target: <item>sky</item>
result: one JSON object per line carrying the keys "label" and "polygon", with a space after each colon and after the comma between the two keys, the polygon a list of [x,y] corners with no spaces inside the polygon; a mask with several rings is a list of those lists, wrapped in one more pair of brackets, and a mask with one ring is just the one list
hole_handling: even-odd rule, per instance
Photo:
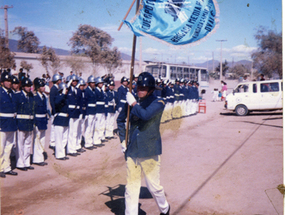
{"label": "sky", "polygon": [[[215,33],[199,44],[191,47],[184,47],[179,49],[175,49],[146,37],[138,37],[136,51],[136,59],[140,59],[140,49],[142,54],[142,60],[162,61],[172,63],[180,63],[185,62],[190,64],[201,63],[214,59],[220,61],[221,57],[221,44],[222,46],[222,59],[231,62],[236,62],[242,60],[251,60],[251,53],[259,47],[254,37],[259,27],[262,26],[268,30],[272,30],[278,33],[282,32],[282,0],[216,0],[220,12],[219,17],[219,25]],[[29,30],[33,31],[40,41],[40,47],[44,45],[68,50],[72,47],[67,44],[69,40],[80,24],[87,24],[101,29],[109,33],[114,40],[112,46],[118,47],[121,52],[131,55],[132,47],[133,34],[125,24],[120,31],[117,30],[133,0],[53,0],[29,0],[25,1],[21,0],[1,0],[2,5],[14,6],[8,10],[8,21],[9,31],[12,31],[15,27],[20,26],[25,27]],[[4,10],[0,9],[0,28],[5,30],[4,15]],[[128,22],[135,16],[135,5],[127,18]],[[18,37],[9,33],[9,39],[18,39]],[[216,40],[227,40],[222,43]]]}

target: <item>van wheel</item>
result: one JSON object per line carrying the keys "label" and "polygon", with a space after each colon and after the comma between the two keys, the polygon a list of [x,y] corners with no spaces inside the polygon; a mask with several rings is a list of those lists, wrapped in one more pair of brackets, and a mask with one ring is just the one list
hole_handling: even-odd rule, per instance
{"label": "van wheel", "polygon": [[238,105],[235,110],[236,114],[236,115],[240,116],[244,116],[248,114],[248,110],[246,106],[244,105]]}

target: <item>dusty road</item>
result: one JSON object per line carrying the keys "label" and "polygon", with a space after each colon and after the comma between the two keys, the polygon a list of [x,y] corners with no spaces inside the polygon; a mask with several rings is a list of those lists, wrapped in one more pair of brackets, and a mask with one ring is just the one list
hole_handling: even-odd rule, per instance
{"label": "dusty road", "polygon": [[[261,214],[266,215],[283,214],[282,196],[276,187],[282,183],[283,116],[281,112],[270,112],[254,113],[245,117],[238,117],[225,111],[221,102],[210,102],[211,95],[207,94],[207,112],[162,124],[161,129],[163,141],[163,148],[161,174],[161,183],[164,187],[169,202],[171,206],[171,214],[193,215],[200,214],[231,215],[246,215]],[[67,215],[81,215],[97,214],[101,215],[124,214],[124,187],[126,183],[126,173],[124,159],[119,147],[119,140],[115,139],[108,142],[102,147],[95,150],[86,152],[76,158],[72,157],[66,161],[55,160],[51,149],[46,149],[48,153],[48,166],[40,167],[34,165],[35,169],[24,172],[17,170],[18,176],[8,176],[4,179],[0,179],[1,185],[1,214],[48,215],[52,214]],[[158,208],[148,192],[143,181],[141,190],[140,207],[140,214],[159,214]]]}

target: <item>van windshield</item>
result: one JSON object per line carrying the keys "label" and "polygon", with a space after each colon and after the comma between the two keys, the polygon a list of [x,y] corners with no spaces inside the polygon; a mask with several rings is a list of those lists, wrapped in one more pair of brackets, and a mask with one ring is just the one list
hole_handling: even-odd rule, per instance
{"label": "van windshield", "polygon": [[234,93],[241,93],[248,92],[249,85],[247,84],[241,84],[237,86],[234,91],[236,92]]}

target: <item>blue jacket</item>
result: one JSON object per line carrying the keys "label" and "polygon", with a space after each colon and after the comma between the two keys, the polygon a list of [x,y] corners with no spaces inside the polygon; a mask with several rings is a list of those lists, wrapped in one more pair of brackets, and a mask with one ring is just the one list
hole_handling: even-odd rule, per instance
{"label": "blue jacket", "polygon": [[47,130],[48,119],[47,118],[47,108],[46,99],[45,95],[38,93],[37,92],[34,96],[35,102],[35,124],[38,128],[40,130]]}
{"label": "blue jacket", "polygon": [[19,130],[24,131],[33,131],[34,122],[35,108],[35,102],[33,94],[31,92],[27,94],[23,91],[19,91],[21,92],[15,94],[15,100],[17,116],[17,126]]}
{"label": "blue jacket", "polygon": [[96,113],[96,95],[94,89],[93,91],[89,85],[85,90],[86,102],[86,115],[95,115]]}
{"label": "blue jacket", "polygon": [[77,91],[79,90],[71,86],[69,89],[67,96],[68,104],[68,110],[69,118],[79,118],[79,116],[81,112],[81,105],[82,107],[80,96],[81,98],[81,93]]}
{"label": "blue jacket", "polygon": [[102,89],[100,89],[97,87],[95,88],[96,100],[96,113],[105,113],[105,103],[106,105],[105,99],[105,95]]}
{"label": "blue jacket", "polygon": [[115,109],[122,108],[126,103],[126,95],[128,91],[128,88],[122,85],[118,88],[118,101],[117,108]]}
{"label": "blue jacket", "polygon": [[110,113],[115,113],[115,109],[118,98],[117,100],[117,92],[113,90],[107,90],[106,95],[107,93],[107,100],[106,100],[108,103],[108,107],[107,112]]}
{"label": "blue jacket", "polygon": [[68,102],[67,95],[63,94],[59,94],[55,99],[55,108],[56,112],[55,117],[53,123],[54,125],[61,126],[69,126],[68,106]]}
{"label": "blue jacket", "polygon": [[180,99],[180,86],[176,84],[175,84],[173,88],[174,92],[174,99],[175,101],[179,101]]}
{"label": "blue jacket", "polygon": [[17,127],[15,115],[16,112],[14,100],[14,95],[10,90],[6,90],[2,87],[0,87],[0,131],[5,132],[9,132],[16,131],[17,129]]}
{"label": "blue jacket", "polygon": [[[162,152],[161,138],[159,129],[161,117],[165,106],[163,99],[159,99],[153,94],[141,102],[132,107],[130,114],[130,119],[129,144],[126,151],[125,155],[126,157],[139,158],[152,156],[156,155],[160,155]],[[128,104],[125,104],[117,119],[119,134],[121,142],[126,139],[125,138],[126,129],[125,131],[125,125],[127,114],[127,108]]]}
{"label": "blue jacket", "polygon": [[86,97],[85,88],[84,90],[80,90],[78,87],[77,92],[78,92],[80,97],[79,96],[81,108],[80,109],[80,114],[82,114],[84,119],[86,114],[87,101]]}
{"label": "blue jacket", "polygon": [[58,94],[59,95],[57,84],[56,86],[55,84],[51,87],[50,92],[50,103],[52,111],[51,115],[52,114],[53,116],[55,113],[55,98]]}

